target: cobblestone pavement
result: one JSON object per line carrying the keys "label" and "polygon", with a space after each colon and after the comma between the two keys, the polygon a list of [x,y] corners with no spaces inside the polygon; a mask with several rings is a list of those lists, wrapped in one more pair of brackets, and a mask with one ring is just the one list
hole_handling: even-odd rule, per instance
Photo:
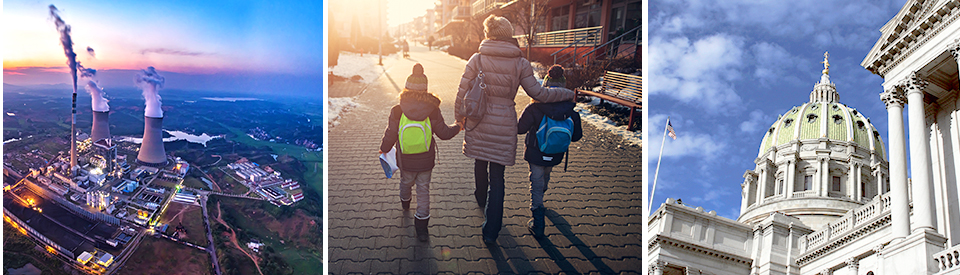
{"label": "cobblestone pavement", "polygon": [[[331,94],[358,94],[354,99],[361,106],[344,113],[338,126],[329,129],[329,272],[333,274],[422,273],[428,274],[443,273],[463,274],[472,273],[618,273],[633,274],[641,272],[641,149],[622,142],[619,137],[598,130],[584,122],[584,139],[572,145],[568,171],[555,169],[545,199],[547,210],[546,240],[536,240],[524,226],[530,217],[527,162],[522,161],[523,137],[519,137],[518,163],[505,169],[506,190],[503,228],[495,246],[489,247],[482,242],[480,225],[483,221],[483,210],[478,207],[473,196],[473,160],[461,155],[462,133],[448,141],[438,141],[438,164],[434,169],[430,188],[431,200],[430,241],[423,244],[416,239],[413,222],[416,195],[409,211],[402,211],[399,199],[399,179],[386,179],[378,163],[377,148],[387,121],[389,107],[397,103],[397,96],[415,62],[422,64],[429,79],[429,90],[442,98],[441,111],[448,122],[453,120],[453,103],[465,61],[441,52],[413,46],[410,59],[384,57],[383,75],[372,85],[345,85],[331,88],[360,89],[351,91],[331,91]],[[517,99],[518,112],[530,101],[521,91]]]}

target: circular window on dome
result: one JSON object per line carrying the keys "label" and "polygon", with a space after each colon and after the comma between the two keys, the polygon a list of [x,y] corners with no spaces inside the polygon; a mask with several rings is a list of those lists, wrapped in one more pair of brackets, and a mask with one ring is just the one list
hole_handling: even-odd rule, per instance
{"label": "circular window on dome", "polygon": [[794,119],[786,119],[784,122],[785,127],[789,127],[792,124],[793,120]]}
{"label": "circular window on dome", "polygon": [[858,128],[862,130],[865,130],[865,125],[863,121],[859,121],[858,119],[857,124]]}
{"label": "circular window on dome", "polygon": [[819,104],[813,104],[811,107],[812,110],[817,110],[819,108]]}
{"label": "circular window on dome", "polygon": [[816,120],[818,116],[815,114],[808,114],[807,119],[808,119],[808,123],[812,123],[816,122]]}
{"label": "circular window on dome", "polygon": [[840,108],[838,104],[833,104],[832,108],[833,108],[834,111],[838,111]]}
{"label": "circular window on dome", "polygon": [[835,124],[839,124],[842,123],[843,117],[839,115],[833,115],[832,117]]}

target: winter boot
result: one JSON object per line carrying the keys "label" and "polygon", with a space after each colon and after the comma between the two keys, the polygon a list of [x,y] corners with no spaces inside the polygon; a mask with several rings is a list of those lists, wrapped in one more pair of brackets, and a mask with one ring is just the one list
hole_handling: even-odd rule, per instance
{"label": "winter boot", "polygon": [[533,218],[528,221],[527,226],[528,228],[535,238],[540,238],[544,237],[545,223],[545,208],[542,207],[532,210],[532,214]]}
{"label": "winter boot", "polygon": [[402,201],[401,199],[402,209],[405,210],[409,210],[410,205],[410,201]]}
{"label": "winter boot", "polygon": [[428,241],[428,229],[427,229],[429,221],[429,218],[425,219],[424,219],[415,218],[415,224],[414,222],[417,237],[419,241],[424,242]]}

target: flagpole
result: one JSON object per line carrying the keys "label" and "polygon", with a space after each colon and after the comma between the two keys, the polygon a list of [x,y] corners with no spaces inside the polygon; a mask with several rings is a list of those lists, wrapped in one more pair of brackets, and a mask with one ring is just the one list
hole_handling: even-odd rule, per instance
{"label": "flagpole", "polygon": [[667,132],[667,127],[669,124],[669,117],[668,115],[667,122],[664,128],[662,142],[661,141],[661,146],[658,158],[658,162],[656,170],[650,197],[648,205],[648,212],[651,210],[656,186],[659,171],[660,165],[660,161],[662,157],[663,148],[665,143],[665,139]]}

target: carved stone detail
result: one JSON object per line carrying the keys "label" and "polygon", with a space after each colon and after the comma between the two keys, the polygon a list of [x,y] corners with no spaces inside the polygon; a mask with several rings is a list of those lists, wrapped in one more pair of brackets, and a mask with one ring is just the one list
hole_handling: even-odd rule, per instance
{"label": "carved stone detail", "polygon": [[903,107],[906,101],[905,93],[899,85],[887,90],[880,94],[880,98],[885,104],[887,109],[894,107]]}
{"label": "carved stone detail", "polygon": [[929,82],[922,77],[917,71],[913,71],[906,79],[900,81],[897,85],[902,87],[906,94],[917,93],[922,93],[925,88],[929,85]]}

